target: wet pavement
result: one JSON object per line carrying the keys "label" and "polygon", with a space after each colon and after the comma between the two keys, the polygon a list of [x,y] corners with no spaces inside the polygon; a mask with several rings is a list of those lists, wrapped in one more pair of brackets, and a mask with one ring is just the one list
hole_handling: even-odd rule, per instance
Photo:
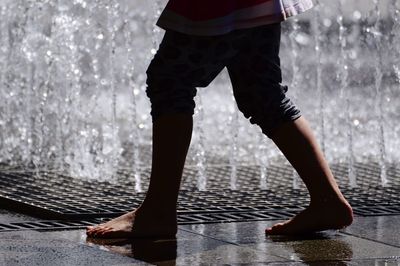
{"label": "wet pavement", "polygon": [[[24,230],[18,231],[0,232],[0,265],[125,265],[336,265],[389,266],[393,265],[400,266],[400,216],[380,216],[376,217],[356,217],[354,224],[345,230],[324,232],[304,237],[267,237],[264,233],[265,228],[276,222],[251,222],[187,225],[180,226],[176,239],[146,239],[130,241],[122,239],[106,240],[90,239],[86,237],[85,230],[43,231]],[[35,218],[6,211],[0,209],[0,223],[24,222],[35,220]]]}

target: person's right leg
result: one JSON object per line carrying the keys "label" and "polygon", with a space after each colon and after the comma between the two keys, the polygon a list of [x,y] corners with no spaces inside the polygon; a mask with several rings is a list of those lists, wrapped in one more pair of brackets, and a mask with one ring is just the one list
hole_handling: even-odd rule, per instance
{"label": "person's right leg", "polygon": [[190,143],[193,125],[193,116],[195,105],[194,98],[196,94],[196,87],[206,87],[224,67],[224,58],[230,55],[222,38],[202,37],[191,36],[171,31],[167,32],[155,57],[152,61],[147,71],[148,76],[146,93],[151,102],[151,114],[153,122],[153,146],[152,167],[149,188],[144,201],[139,208],[98,226],[87,228],[87,234],[92,237],[113,238],[126,238],[160,236],[174,236],[177,230],[176,211],[178,194],[185,160]]}
{"label": "person's right leg", "polygon": [[87,227],[87,235],[93,237],[114,238],[126,238],[160,236],[174,236],[177,231],[176,207],[179,189],[185,160],[191,139],[193,124],[192,114],[181,114],[167,114],[159,117],[153,124],[153,143],[152,168],[149,187],[145,199],[139,208],[107,222],[94,227]]}

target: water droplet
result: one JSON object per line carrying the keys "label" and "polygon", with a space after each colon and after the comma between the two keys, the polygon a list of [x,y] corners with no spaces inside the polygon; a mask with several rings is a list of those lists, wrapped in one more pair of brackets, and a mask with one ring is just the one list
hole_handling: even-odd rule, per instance
{"label": "water droplet", "polygon": [[332,21],[330,19],[326,18],[323,20],[323,25],[326,27],[330,27],[332,25]]}
{"label": "water droplet", "polygon": [[360,20],[362,16],[361,12],[357,10],[353,12],[353,18],[356,20]]}
{"label": "water droplet", "polygon": [[354,60],[355,59],[357,58],[357,51],[354,49],[350,51],[349,54],[349,58]]}
{"label": "water droplet", "polygon": [[302,45],[306,45],[310,43],[310,39],[308,35],[301,33],[299,33],[295,38],[295,39],[298,43]]}
{"label": "water droplet", "polygon": [[89,135],[87,131],[80,131],[80,135],[84,137],[88,137],[88,135]]}

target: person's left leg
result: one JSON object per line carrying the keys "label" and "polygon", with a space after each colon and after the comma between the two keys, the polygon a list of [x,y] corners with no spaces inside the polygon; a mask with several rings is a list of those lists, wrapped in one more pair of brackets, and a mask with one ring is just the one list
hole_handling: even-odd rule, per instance
{"label": "person's left leg", "polygon": [[287,87],[279,85],[282,81],[279,56],[280,34],[280,24],[276,24],[253,29],[251,38],[256,39],[257,43],[247,42],[247,46],[228,67],[229,72],[233,86],[234,94],[239,110],[243,112],[246,118],[250,118],[250,123],[259,125],[264,133],[273,140],[299,174],[310,192],[311,201],[310,206],[292,219],[284,223],[280,223],[266,230],[266,234],[297,234],[306,233],[329,229],[337,229],[351,224],[353,219],[352,209],[341,193],[313,134],[305,119],[300,116],[300,112],[286,96]]}
{"label": "person's left leg", "polygon": [[282,152],[296,170],[306,186],[310,194],[310,205],[303,211],[291,219],[285,222],[277,224],[266,230],[266,234],[299,234],[319,231],[331,229],[340,229],[351,224],[353,220],[353,213],[350,205],[341,192],[313,133],[305,118],[301,117],[293,121],[287,122],[276,127],[270,137]]}

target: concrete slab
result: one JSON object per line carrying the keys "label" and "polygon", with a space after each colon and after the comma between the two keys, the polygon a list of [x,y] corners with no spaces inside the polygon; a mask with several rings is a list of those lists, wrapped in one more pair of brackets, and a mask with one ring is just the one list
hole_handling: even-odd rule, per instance
{"label": "concrete slab", "polygon": [[[273,237],[265,236],[264,229],[279,221],[236,223],[188,225],[179,227],[177,238],[171,239],[155,239],[129,240],[120,239],[108,240],[88,239],[84,230],[52,231],[26,231],[4,232],[0,233],[0,265],[135,265],[267,265],[345,265],[376,266],[400,266],[400,248],[398,236],[400,216],[384,217],[357,217],[353,225],[342,231],[330,231],[305,237]],[[0,218],[7,222],[21,222],[35,219],[4,211],[0,211]]]}
{"label": "concrete slab", "polygon": [[346,233],[371,240],[380,242],[395,246],[400,248],[400,216],[380,216],[378,217],[358,217],[350,227],[346,228],[343,232]]}
{"label": "concrete slab", "polygon": [[395,247],[351,236],[349,236],[338,233],[323,237],[317,236],[315,237],[291,239],[266,240],[265,242],[245,246],[262,250],[267,250],[274,255],[297,261],[311,262],[316,261],[348,261],[364,259],[388,258],[395,257],[400,255],[400,249]]}
{"label": "concrete slab", "polygon": [[194,233],[179,230],[176,239],[148,239],[126,240],[120,239],[106,240],[86,238],[85,230],[76,230],[72,231],[42,232],[48,238],[61,238],[76,242],[81,244],[85,244],[98,249],[115,253],[122,255],[131,257],[144,262],[160,264],[175,262],[178,265],[206,265],[225,264],[234,264],[238,263],[245,264],[256,262],[275,262],[282,261],[285,259],[272,255],[268,252],[261,251],[250,247],[244,247],[226,242],[217,240]]}
{"label": "concrete slab", "polygon": [[341,261],[325,261],[303,262],[276,262],[270,263],[267,265],[276,266],[308,266],[306,265],[313,266],[399,266],[400,264],[400,260],[394,259],[366,259],[364,260]]}
{"label": "concrete slab", "polygon": [[320,233],[305,237],[295,237],[265,236],[264,229],[275,222],[249,222],[244,223],[217,224],[184,226],[186,230],[191,231],[220,240],[235,243],[243,246],[265,251],[272,255],[285,258],[289,260],[310,262],[315,261],[348,261],[360,259],[385,258],[400,256],[400,248],[351,235],[342,234],[338,231],[331,231]]}
{"label": "concrete slab", "polygon": [[0,234],[0,265],[5,265],[9,266],[18,265],[39,265],[43,266],[82,265],[128,265],[136,262],[134,259],[109,252],[105,252],[95,248],[63,239],[53,239],[39,232],[33,231],[20,231],[16,232],[5,232]]}

